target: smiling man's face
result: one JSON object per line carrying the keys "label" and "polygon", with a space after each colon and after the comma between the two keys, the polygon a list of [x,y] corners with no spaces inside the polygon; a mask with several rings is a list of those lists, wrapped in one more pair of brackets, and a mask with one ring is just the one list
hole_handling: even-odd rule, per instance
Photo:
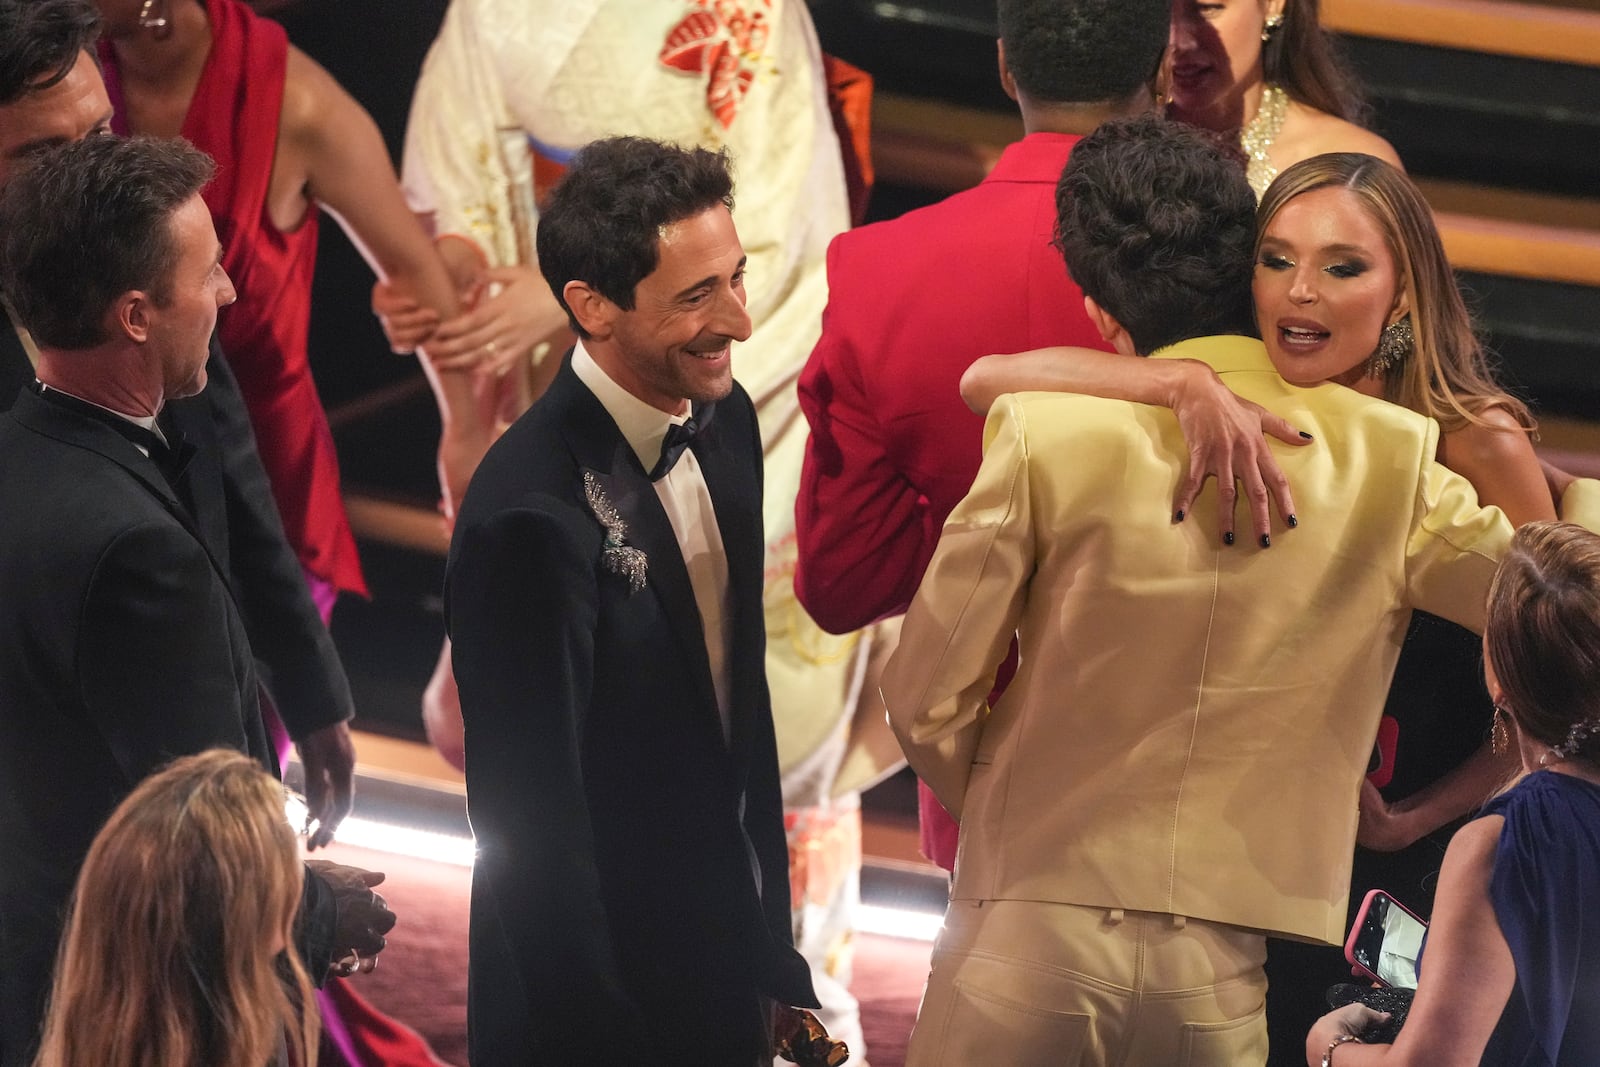
{"label": "smiling man's face", "polygon": [[619,385],[651,405],[674,414],[682,410],[684,400],[702,403],[723,399],[732,390],[731,344],[749,338],[752,326],[745,304],[744,274],[746,258],[727,207],[719,205],[661,229],[656,268],[635,286],[633,310],[618,312],[610,327],[622,366],[611,370]]}

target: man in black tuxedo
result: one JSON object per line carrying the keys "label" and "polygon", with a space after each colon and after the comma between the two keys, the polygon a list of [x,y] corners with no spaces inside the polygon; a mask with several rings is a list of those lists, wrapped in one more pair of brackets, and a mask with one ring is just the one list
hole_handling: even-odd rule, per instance
{"label": "man in black tuxedo", "polygon": [[469,810],[479,849],[472,899],[469,1036],[472,1065],[754,1065],[771,1059],[771,1005],[815,1005],[806,965],[791,945],[786,850],[764,659],[760,444],[751,401],[731,377],[730,344],[750,335],[743,284],[744,256],[730,215],[732,184],[723,155],[616,137],[587,146],[574,160],[539,221],[539,264],[580,339],[549,390],[492,448],[474,476],[454,531],[445,604],[464,712]]}
{"label": "man in black tuxedo", "polygon": [[[197,447],[177,491],[232,583],[253,649],[278,712],[298,748],[305,772],[307,800],[319,825],[311,847],[326,843],[352,806],[354,754],[347,723],[354,713],[349,684],[330,637],[308,593],[300,566],[284,534],[240,393],[213,335],[206,390],[198,397],[171,401],[162,409],[161,424]],[[112,108],[92,53],[100,22],[91,0],[0,0],[0,185],[40,147],[109,132]],[[5,295],[0,292],[0,411],[6,411],[34,379],[30,336],[16,325]]]}
{"label": "man in black tuxedo", "polygon": [[[32,334],[36,378],[0,423],[0,645],[0,925],[0,1065],[28,1063],[66,902],[81,859],[108,812],[142,777],[175,756],[223,745],[247,751],[276,770],[259,714],[255,660],[226,572],[182,498],[196,449],[160,418],[167,401],[198,394],[207,380],[208,341],[218,308],[234,298],[208,212],[198,192],[213,171],[209,159],[181,141],[132,141],[97,136],[43,152],[0,187],[0,287]],[[335,954],[376,952],[393,920],[354,869],[333,868],[306,879],[300,948],[319,977]]]}

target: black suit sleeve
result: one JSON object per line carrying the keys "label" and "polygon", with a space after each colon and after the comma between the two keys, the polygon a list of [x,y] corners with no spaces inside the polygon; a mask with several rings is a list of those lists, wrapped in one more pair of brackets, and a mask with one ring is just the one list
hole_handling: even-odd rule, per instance
{"label": "black suit sleeve", "polygon": [[136,782],[175,757],[221,746],[250,751],[245,722],[257,715],[247,649],[235,647],[230,635],[243,636],[230,622],[230,596],[202,546],[176,524],[148,523],[131,527],[110,543],[96,563],[82,603],[78,671],[83,706],[117,759],[129,782]]}
{"label": "black suit sleeve", "polygon": [[343,951],[334,943],[337,924],[337,901],[332,889],[323,878],[309,868],[304,868],[301,902],[295,921],[295,949],[314,984],[320,989],[325,984],[330,968]]}
{"label": "black suit sleeve", "polygon": [[447,583],[447,609],[465,718],[466,768],[470,815],[479,850],[474,876],[474,938],[487,923],[504,941],[495,947],[513,973],[495,976],[520,991],[528,1008],[532,1050],[507,1050],[509,1062],[536,1062],[580,1065],[637,1062],[644,1045],[644,1023],[622,984],[601,894],[580,754],[595,665],[597,530],[587,529],[569,507],[504,509],[478,525],[462,529]]}
{"label": "black suit sleeve", "polygon": [[353,703],[349,683],[331,638],[307,590],[305,576],[285,535],[237,383],[214,346],[208,368],[209,384],[202,395],[207,399],[215,426],[227,508],[229,567],[238,603],[255,656],[260,660],[277,708],[292,738],[299,740],[320,729],[353,717]]}
{"label": "black suit sleeve", "polygon": [[[770,694],[765,668],[765,628],[752,627],[750,638],[757,646],[752,658],[758,665],[754,689],[758,706],[753,722],[751,770],[746,785],[745,828],[765,872],[762,890],[763,913],[776,945],[791,949],[788,958],[776,965],[800,985],[797,991],[809,991],[809,974],[803,961],[792,952],[793,936],[792,904],[787,873],[789,861]],[[747,422],[745,454],[751,457],[757,494],[754,506],[756,515],[764,514],[764,459],[756,414],[742,387],[738,391]],[[814,995],[805,1001],[795,996],[791,1003],[814,1007]],[[758,589],[764,576],[756,575],[754,580]],[[759,601],[753,610],[762,610]]]}

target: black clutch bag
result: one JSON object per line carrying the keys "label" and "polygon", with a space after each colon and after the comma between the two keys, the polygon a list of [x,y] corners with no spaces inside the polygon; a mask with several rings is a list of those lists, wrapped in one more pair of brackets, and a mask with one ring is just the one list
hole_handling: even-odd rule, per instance
{"label": "black clutch bag", "polygon": [[1415,993],[1413,989],[1379,986],[1365,986],[1352,983],[1341,983],[1330,988],[1325,996],[1331,1008],[1339,1008],[1351,1003],[1360,1003],[1376,1011],[1389,1013],[1389,1019],[1372,1025],[1358,1037],[1366,1044],[1392,1044],[1405,1021]]}

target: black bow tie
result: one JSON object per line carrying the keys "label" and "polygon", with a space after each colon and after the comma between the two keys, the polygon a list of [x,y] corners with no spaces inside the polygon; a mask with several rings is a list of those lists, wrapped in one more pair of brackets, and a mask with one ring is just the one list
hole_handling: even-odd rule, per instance
{"label": "black bow tie", "polygon": [[669,473],[684,452],[711,421],[714,405],[709,403],[700,406],[684,423],[672,423],[667,429],[659,459],[648,475],[652,481],[658,481]]}

